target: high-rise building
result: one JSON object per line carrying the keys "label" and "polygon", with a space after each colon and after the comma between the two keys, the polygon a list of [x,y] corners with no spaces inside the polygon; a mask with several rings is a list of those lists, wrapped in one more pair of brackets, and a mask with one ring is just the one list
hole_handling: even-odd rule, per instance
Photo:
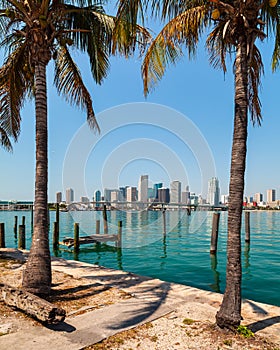
{"label": "high-rise building", "polygon": [[148,202],[148,175],[141,175],[139,180],[138,187],[138,201],[141,202],[145,203]]}
{"label": "high-rise building", "polygon": [[219,205],[220,197],[220,193],[219,182],[218,178],[214,177],[212,177],[208,182],[208,186],[207,203],[214,206],[215,206]]}
{"label": "high-rise building", "polygon": [[262,202],[263,202],[263,194],[261,193],[256,193],[254,196],[254,201],[258,204]]}
{"label": "high-rise building", "polygon": [[161,183],[156,183],[156,185],[155,183],[153,187],[154,191],[154,198],[157,199],[158,199],[158,189],[163,187],[163,184]]}
{"label": "high-rise building", "polygon": [[181,182],[177,180],[173,181],[172,181],[170,185],[170,202],[173,203],[180,203],[181,201]]}
{"label": "high-rise building", "polygon": [[170,192],[169,188],[159,188],[158,191],[158,201],[161,203],[169,203],[170,201]]}
{"label": "high-rise building", "polygon": [[66,204],[70,204],[70,203],[74,202],[74,190],[71,188],[67,188],[66,191]]}
{"label": "high-rise building", "polygon": [[189,204],[190,204],[190,190],[188,184],[186,187],[186,203]]}
{"label": "high-rise building", "polygon": [[100,190],[96,190],[94,193],[94,198],[93,198],[95,202],[100,202],[101,200],[101,191]]}
{"label": "high-rise building", "polygon": [[276,201],[276,190],[274,189],[271,189],[267,190],[267,203],[271,203],[275,201]]}
{"label": "high-rise building", "polygon": [[137,188],[135,187],[128,187],[126,193],[127,196],[126,199],[127,202],[135,202],[137,199]]}
{"label": "high-rise building", "polygon": [[61,203],[62,201],[62,192],[56,192],[56,203]]}
{"label": "high-rise building", "polygon": [[118,190],[113,190],[111,193],[111,202],[118,202],[120,198],[120,191]]}
{"label": "high-rise building", "polygon": [[104,188],[104,201],[110,202],[111,200],[111,192],[113,191],[112,189]]}
{"label": "high-rise building", "polygon": [[126,187],[119,187],[120,195],[120,199],[118,200],[122,201],[125,201],[126,199],[126,193],[128,186],[124,186]]}
{"label": "high-rise building", "polygon": [[100,190],[96,190],[94,193],[93,200],[95,203],[95,207],[98,208],[100,207],[100,203],[99,203],[101,200],[101,192]]}

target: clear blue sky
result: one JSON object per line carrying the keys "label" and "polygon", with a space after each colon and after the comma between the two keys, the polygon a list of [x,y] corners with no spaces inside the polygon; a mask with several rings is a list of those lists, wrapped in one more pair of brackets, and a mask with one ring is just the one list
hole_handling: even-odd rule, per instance
{"label": "clear blue sky", "polygon": [[[87,86],[93,97],[94,106],[101,129],[101,135],[90,134],[85,137],[91,140],[87,145],[83,138],[85,113],[67,104],[56,92],[52,85],[52,64],[48,69],[49,155],[49,201],[55,200],[55,192],[64,190],[69,186],[74,188],[76,201],[84,194],[92,198],[93,191],[102,187],[117,187],[127,185],[137,186],[140,174],[148,174],[152,182],[163,182],[168,188],[170,180],[182,180],[183,185],[189,184],[191,191],[205,195],[205,182],[209,179],[201,162],[205,161],[189,137],[198,132],[196,139],[198,144],[207,145],[206,156],[213,154],[214,166],[209,173],[209,178],[215,175],[219,178],[222,194],[228,193],[228,186],[233,117],[233,84],[232,65],[228,65],[228,72],[225,77],[222,72],[210,67],[203,39],[195,60],[189,61],[186,56],[174,67],[170,67],[162,80],[145,100],[141,78],[141,59],[134,57],[128,60],[119,57],[111,58],[111,67],[108,77],[101,86],[95,85],[91,78],[86,58],[75,53],[76,60],[81,69]],[[277,191],[277,198],[280,198],[280,168],[278,142],[280,134],[279,104],[279,73],[271,74],[270,61],[272,46],[265,42],[260,44],[265,65],[261,98],[263,109],[263,120],[262,127],[249,127],[246,184],[245,195],[251,195],[260,191],[266,196],[266,190],[274,187]],[[14,152],[10,154],[0,148],[0,200],[31,200],[34,195],[35,144],[34,117],[34,105],[27,102],[22,113],[22,129],[18,143],[14,144]],[[75,147],[76,152],[70,162],[68,148],[73,152],[73,146],[78,141]],[[185,118],[184,129],[177,126],[181,118]],[[155,125],[157,120],[164,122],[168,121],[166,125]],[[139,106],[138,102],[148,103],[147,107]],[[82,132],[74,137],[82,126]],[[109,129],[111,120],[113,127]],[[182,134],[178,135],[178,128]]]}

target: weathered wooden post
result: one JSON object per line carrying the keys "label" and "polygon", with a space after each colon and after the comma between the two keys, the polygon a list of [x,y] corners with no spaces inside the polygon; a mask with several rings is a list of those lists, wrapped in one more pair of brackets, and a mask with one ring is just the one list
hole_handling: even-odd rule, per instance
{"label": "weathered wooden post", "polygon": [[163,218],[163,232],[165,236],[166,234],[166,210],[164,207],[162,212]]}
{"label": "weathered wooden post", "polygon": [[100,234],[100,220],[96,220],[96,234]]}
{"label": "weathered wooden post", "polygon": [[245,242],[248,243],[250,242],[250,213],[249,211],[245,211]]}
{"label": "weathered wooden post", "polygon": [[55,222],[53,224],[53,249],[56,250],[58,249],[59,245],[59,235],[58,224],[59,223]]}
{"label": "weathered wooden post", "polygon": [[31,232],[33,232],[33,219],[34,215],[33,208],[33,203],[31,206]]}
{"label": "weathered wooden post", "polygon": [[0,248],[5,248],[5,225],[4,223],[0,223]]}
{"label": "weathered wooden post", "polygon": [[104,230],[104,234],[108,234],[108,230],[107,215],[106,206],[104,203],[103,210],[103,220]]}
{"label": "weathered wooden post", "polygon": [[210,254],[216,254],[217,248],[218,237],[219,223],[220,217],[220,213],[214,213],[213,215],[212,226],[211,243],[210,250]]}
{"label": "weathered wooden post", "polygon": [[15,216],[14,219],[14,233],[15,239],[17,236],[17,232],[18,220],[18,216]]}
{"label": "weathered wooden post", "polygon": [[59,207],[59,203],[56,203],[56,217],[57,229],[58,235],[59,233],[59,225],[60,219],[59,215],[60,217]]}
{"label": "weathered wooden post", "polygon": [[74,252],[78,252],[79,250],[79,223],[74,223]]}
{"label": "weathered wooden post", "polygon": [[25,225],[25,216],[22,216],[22,225]]}
{"label": "weathered wooden post", "polygon": [[19,229],[18,242],[18,249],[24,249],[26,248],[25,235],[25,225],[19,225]]}
{"label": "weathered wooden post", "polygon": [[116,245],[117,248],[121,248],[122,244],[122,221],[118,221],[118,231]]}

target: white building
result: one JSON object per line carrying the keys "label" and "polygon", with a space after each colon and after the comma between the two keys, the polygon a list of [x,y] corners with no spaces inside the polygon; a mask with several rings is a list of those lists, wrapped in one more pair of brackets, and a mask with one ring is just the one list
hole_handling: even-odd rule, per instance
{"label": "white building", "polygon": [[267,190],[267,203],[271,203],[275,201],[276,201],[276,190],[274,189],[271,189]]}
{"label": "white building", "polygon": [[113,190],[111,193],[111,202],[118,202],[120,200],[121,192],[118,190]]}
{"label": "white building", "polygon": [[170,203],[181,203],[181,182],[177,180],[170,182]]}
{"label": "white building", "polygon": [[126,198],[127,202],[135,202],[137,199],[137,191],[136,187],[127,187],[126,194]]}
{"label": "white building", "polygon": [[212,177],[208,182],[208,190],[207,199],[207,203],[213,206],[215,206],[219,205],[220,199],[220,193],[219,182],[218,178],[214,177]]}
{"label": "white building", "polygon": [[56,203],[61,203],[62,201],[62,192],[56,192]]}
{"label": "white building", "polygon": [[67,188],[66,191],[66,204],[70,204],[70,203],[74,202],[74,190],[71,188]]}
{"label": "white building", "polygon": [[258,204],[262,203],[263,201],[263,194],[261,193],[255,193],[254,197],[254,201]]}
{"label": "white building", "polygon": [[140,180],[139,178],[138,189],[138,201],[141,202],[148,202],[148,175],[141,175]]}
{"label": "white building", "polygon": [[229,199],[229,195],[221,195],[221,203],[224,204],[228,204]]}

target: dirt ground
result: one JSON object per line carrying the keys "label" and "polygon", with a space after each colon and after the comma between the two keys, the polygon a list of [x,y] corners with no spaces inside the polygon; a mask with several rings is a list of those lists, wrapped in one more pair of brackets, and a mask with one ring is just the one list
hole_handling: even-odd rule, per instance
{"label": "dirt ground", "polygon": [[[213,324],[196,320],[189,319],[178,313],[171,313],[152,322],[147,323],[130,330],[119,333],[97,344],[84,348],[84,350],[97,349],[147,349],[151,350],[156,349],[165,350],[172,349],[212,349],[219,350],[223,349],[244,350],[248,349],[261,350],[280,350],[278,346],[272,343],[268,340],[256,335],[241,334],[237,334],[219,329]],[[132,296],[118,288],[114,288],[83,278],[77,278],[61,272],[53,271],[52,280],[52,293],[49,299],[50,302],[66,310],[67,316],[75,315],[110,305],[126,298],[131,298]],[[22,327],[25,322],[36,324],[45,327],[22,312],[5,305],[0,297],[0,336],[4,337],[6,333],[16,332]],[[14,287],[20,287],[21,283],[24,264],[23,262],[6,258],[0,258],[0,283],[5,283]]]}

